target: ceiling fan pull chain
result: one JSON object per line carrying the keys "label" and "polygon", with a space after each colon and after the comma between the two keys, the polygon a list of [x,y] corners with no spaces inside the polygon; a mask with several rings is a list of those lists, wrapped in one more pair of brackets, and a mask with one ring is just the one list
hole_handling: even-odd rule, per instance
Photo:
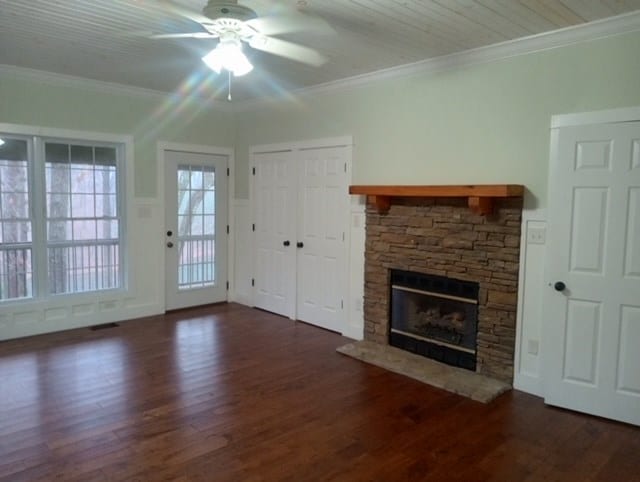
{"label": "ceiling fan pull chain", "polygon": [[230,103],[232,99],[231,94],[231,71],[228,71],[228,100]]}

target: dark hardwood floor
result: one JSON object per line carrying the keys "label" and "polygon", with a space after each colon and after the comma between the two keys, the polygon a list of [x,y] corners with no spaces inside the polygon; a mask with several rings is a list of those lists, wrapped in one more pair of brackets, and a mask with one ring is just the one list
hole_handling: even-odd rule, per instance
{"label": "dark hardwood floor", "polygon": [[348,341],[333,333],[231,303],[121,323],[119,327],[95,331],[83,329],[0,343],[0,481],[200,480],[207,481],[384,481],[407,480],[479,481],[488,480],[517,481],[557,480],[578,481],[640,481],[640,428],[544,406],[540,399],[514,390],[486,406],[337,354],[333,349]]}

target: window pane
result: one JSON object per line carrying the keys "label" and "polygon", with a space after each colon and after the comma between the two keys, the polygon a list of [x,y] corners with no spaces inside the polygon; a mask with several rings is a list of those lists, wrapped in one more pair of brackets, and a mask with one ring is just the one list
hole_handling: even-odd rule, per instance
{"label": "window pane", "polygon": [[72,192],[77,193],[92,193],[95,191],[94,184],[94,171],[92,167],[82,168],[73,167],[70,171],[70,180],[72,188]]}
{"label": "window pane", "polygon": [[15,193],[28,193],[28,178],[27,161],[20,161],[0,160],[0,187],[1,191],[6,193],[10,192]]}
{"label": "window pane", "polygon": [[28,193],[4,193],[3,191],[0,197],[1,215],[2,219],[29,219],[29,208]]}
{"label": "window pane", "polygon": [[70,170],[68,165],[52,163],[54,164],[46,164],[46,187],[48,193],[60,193],[64,194],[69,193],[70,179]]}
{"label": "window pane", "polygon": [[95,192],[98,193],[112,194],[116,194],[117,183],[116,176],[115,168],[111,168],[103,166],[96,166],[94,171],[95,185]]}
{"label": "window pane", "polygon": [[118,233],[119,229],[118,228],[118,221],[98,221],[98,239],[117,239],[119,234]]}
{"label": "window pane", "polygon": [[116,149],[109,147],[95,147],[95,162],[96,166],[113,166],[115,171],[116,162],[117,158],[116,153]]}
{"label": "window pane", "polygon": [[31,248],[0,248],[0,300],[5,300],[32,297],[33,277],[31,254]]}
{"label": "window pane", "polygon": [[45,143],[45,159],[47,163],[69,163],[69,147],[67,144],[49,143]]}
{"label": "window pane", "polygon": [[71,216],[71,212],[70,207],[71,207],[70,198],[69,194],[47,194],[47,216],[52,219],[61,218],[67,218]]}
{"label": "window pane", "polygon": [[204,195],[204,200],[203,204],[204,210],[204,214],[215,214],[215,192],[213,191],[207,191]]}
{"label": "window pane", "polygon": [[84,164],[89,166],[93,165],[93,148],[89,146],[71,145],[70,148],[70,152],[71,162],[75,164]]}
{"label": "window pane", "polygon": [[95,217],[95,206],[94,204],[95,200],[93,194],[72,194],[72,218],[80,218]]}
{"label": "window pane", "polygon": [[178,215],[185,215],[189,214],[190,210],[190,206],[191,198],[190,191],[180,190],[178,193]]}
{"label": "window pane", "polygon": [[204,235],[215,235],[215,216],[213,215],[206,215],[203,217],[204,221]]}
{"label": "window pane", "polygon": [[202,236],[203,234],[203,220],[202,216],[193,216],[191,219],[191,235],[194,236]]}
{"label": "window pane", "polygon": [[68,241],[72,240],[72,223],[69,221],[51,221],[47,223],[47,230],[48,240],[52,242]]}
{"label": "window pane", "polygon": [[94,220],[82,220],[80,221],[73,221],[73,240],[93,240],[97,239],[97,222]]}
{"label": "window pane", "polygon": [[0,235],[0,242],[8,244],[14,244],[31,243],[32,239],[32,226],[31,221],[19,221],[15,222],[11,221],[4,221],[0,223],[1,232]]}
{"label": "window pane", "polygon": [[203,179],[202,172],[200,171],[191,171],[191,173],[190,186],[192,190],[197,189],[203,189]]}
{"label": "window pane", "polygon": [[7,161],[22,161],[26,164],[28,157],[27,141],[20,139],[10,139],[3,135],[1,136],[5,143],[0,148],[0,159]]}

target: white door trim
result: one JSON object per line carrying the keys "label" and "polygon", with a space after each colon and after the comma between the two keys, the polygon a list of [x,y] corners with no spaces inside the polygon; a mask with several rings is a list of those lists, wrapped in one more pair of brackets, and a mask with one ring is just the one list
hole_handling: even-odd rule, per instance
{"label": "white door trim", "polygon": [[[175,151],[228,156],[229,175],[227,179],[227,218],[229,226],[229,231],[227,247],[227,275],[229,283],[228,300],[234,288],[234,274],[230,260],[234,259],[235,253],[234,246],[235,238],[234,231],[235,221],[233,207],[233,201],[235,194],[235,164],[234,149],[230,147],[225,147],[164,141],[158,141],[156,145],[157,169],[157,196],[161,212],[160,217],[164,225],[166,217],[165,188],[166,151]],[[161,294],[161,304],[166,312],[166,301],[165,294],[166,276],[164,268],[158,282],[158,289]],[[164,238],[158,241],[164,243]],[[162,232],[167,231],[164,227]]]}
{"label": "white door trim", "polygon": [[570,114],[554,115],[551,119],[551,129],[574,126],[609,123],[630,122],[640,120],[640,106],[630,107]]}

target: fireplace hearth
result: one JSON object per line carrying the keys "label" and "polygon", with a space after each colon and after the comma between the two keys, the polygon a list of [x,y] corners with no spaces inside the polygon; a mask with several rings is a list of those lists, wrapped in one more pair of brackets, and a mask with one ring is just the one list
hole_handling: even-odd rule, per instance
{"label": "fireplace hearth", "polygon": [[478,283],[439,276],[400,270],[390,270],[390,301],[389,344],[445,363],[475,371],[476,367],[477,307],[479,287]]}

